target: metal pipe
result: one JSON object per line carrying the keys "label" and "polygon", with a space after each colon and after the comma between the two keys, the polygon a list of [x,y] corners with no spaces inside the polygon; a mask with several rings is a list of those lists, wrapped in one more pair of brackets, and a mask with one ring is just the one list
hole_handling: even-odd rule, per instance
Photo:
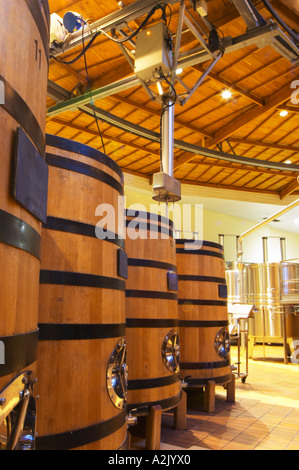
{"label": "metal pipe", "polygon": [[162,118],[162,162],[163,172],[173,177],[174,171],[174,147],[173,143],[174,129],[174,104],[169,100],[164,111]]}
{"label": "metal pipe", "polygon": [[263,243],[263,261],[264,263],[268,263],[268,239],[267,237],[263,237],[262,239]]}
{"label": "metal pipe", "polygon": [[280,238],[280,242],[281,256],[281,261],[284,261],[286,258],[286,239],[284,238]]}
{"label": "metal pipe", "polygon": [[299,199],[298,199],[283,209],[271,216],[259,223],[247,231],[240,235],[238,243],[238,262],[242,262],[242,257],[243,253],[242,244],[244,238],[253,233],[260,228],[264,227],[266,225],[278,217],[288,212],[299,205]]}

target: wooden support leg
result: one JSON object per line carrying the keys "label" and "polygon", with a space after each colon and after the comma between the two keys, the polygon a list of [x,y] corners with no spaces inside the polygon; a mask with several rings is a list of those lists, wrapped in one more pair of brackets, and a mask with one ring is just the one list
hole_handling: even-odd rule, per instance
{"label": "wooden support leg", "polygon": [[214,381],[209,381],[206,387],[205,386],[204,401],[204,408],[206,412],[211,413],[215,411],[215,387],[216,385]]}
{"label": "wooden support leg", "polygon": [[253,351],[255,343],[255,337],[251,336],[248,339],[248,357],[251,358],[253,357]]}
{"label": "wooden support leg", "polygon": [[162,409],[160,405],[150,407],[150,412],[146,419],[146,450],[160,450],[161,426]]}
{"label": "wooden support leg", "polygon": [[232,376],[231,380],[227,385],[227,401],[230,402],[235,402],[235,376],[233,373]]}
{"label": "wooden support leg", "polygon": [[186,421],[187,401],[187,393],[183,389],[182,393],[182,397],[180,402],[176,408],[174,410],[174,428],[177,430],[185,430],[187,427]]}
{"label": "wooden support leg", "polygon": [[128,429],[127,434],[127,450],[131,450],[131,434]]}

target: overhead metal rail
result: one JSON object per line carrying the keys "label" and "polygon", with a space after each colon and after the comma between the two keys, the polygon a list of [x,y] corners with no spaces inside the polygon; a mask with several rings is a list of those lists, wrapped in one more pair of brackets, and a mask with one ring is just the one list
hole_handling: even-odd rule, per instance
{"label": "overhead metal rail", "polygon": [[[299,173],[299,165],[290,164],[249,158],[214,150],[174,139],[174,147],[184,151],[207,157],[250,166]],[[160,142],[160,134],[137,125],[109,113],[91,105],[86,105],[79,108],[82,112],[93,117],[96,112],[97,117],[103,121],[108,123],[113,126],[131,133],[139,137],[145,138],[154,142]]]}
{"label": "overhead metal rail", "polygon": [[[183,82],[176,74],[177,67],[183,69],[202,63],[210,61],[205,70],[191,89],[185,85],[185,93],[176,98],[183,106],[208,76],[213,68],[223,55],[253,45],[261,49],[269,45],[277,50],[280,54],[294,64],[299,64],[299,50],[290,38],[280,29],[279,25],[271,21],[267,22],[263,19],[250,0],[232,0],[247,25],[246,33],[236,37],[229,36],[222,38],[218,37],[218,45],[213,49],[208,45],[207,38],[210,33],[204,33],[201,27],[188,13],[185,7],[186,0],[169,0],[168,5],[180,4],[172,69],[168,77],[173,87],[178,80],[184,86]],[[56,105],[48,109],[47,116],[53,117],[67,111],[74,111],[79,110],[91,116],[96,117],[116,127],[155,142],[162,143],[160,134],[146,129],[117,117],[96,107],[93,103],[114,94],[142,85],[152,100],[158,99],[158,95],[150,89],[160,78],[154,78],[145,82],[134,73],[133,75],[82,95],[73,97],[65,90],[49,81],[48,86],[48,95],[57,100]],[[160,5],[160,1],[146,0],[138,0],[132,4],[84,28],[84,41],[99,31],[110,32],[114,35],[116,31],[124,38],[129,38],[124,31],[129,22],[149,13],[155,7]],[[292,165],[248,158],[202,147],[173,139],[166,139],[168,158],[173,158],[172,147],[199,155],[249,166],[299,173],[299,165]],[[179,53],[182,31],[184,23],[200,44],[192,50],[184,54]],[[69,51],[82,43],[82,30],[68,36],[62,48],[50,52],[56,57]],[[134,56],[130,50],[120,45],[121,50],[134,72]],[[201,18],[211,33],[213,27],[207,16]],[[174,119],[174,113],[166,118],[170,121]],[[190,0],[190,5],[195,6],[194,1]]]}
{"label": "overhead metal rail", "polygon": [[[96,32],[103,31],[108,33],[115,29],[121,29],[128,23],[135,20],[144,15],[150,12],[152,8],[159,5],[162,1],[154,0],[136,0],[133,4],[126,6],[119,10],[91,24],[87,24],[84,30],[84,41],[90,39]],[[62,47],[52,51],[52,55],[56,56],[56,57],[69,51],[81,44],[82,44],[82,31],[80,30],[67,37]],[[168,5],[172,5],[178,3],[178,0],[167,0]]]}
{"label": "overhead metal rail", "polygon": [[[271,24],[247,31],[246,33],[237,37],[233,38],[229,36],[223,39],[222,43],[226,54],[248,46],[255,45],[260,48],[266,47],[268,45],[280,49],[284,48],[283,44],[288,44],[288,50],[289,60],[294,61],[295,57],[299,58],[299,49],[297,57],[292,48],[293,44],[291,40],[282,32],[277,24],[271,22]],[[47,116],[51,117],[67,111],[75,111],[79,107],[90,102],[91,96],[94,102],[123,91],[140,86],[140,81],[136,74],[115,82],[82,95],[65,101],[60,102],[54,106],[49,108],[47,112]],[[177,67],[184,69],[207,61],[211,59],[211,54],[204,49],[199,52],[189,53],[189,55],[178,59],[177,63]],[[50,81],[48,89],[53,90],[52,97],[54,92]],[[159,80],[153,79],[150,84],[154,84]],[[217,55],[215,62],[220,59]],[[203,77],[206,78],[207,74]]]}

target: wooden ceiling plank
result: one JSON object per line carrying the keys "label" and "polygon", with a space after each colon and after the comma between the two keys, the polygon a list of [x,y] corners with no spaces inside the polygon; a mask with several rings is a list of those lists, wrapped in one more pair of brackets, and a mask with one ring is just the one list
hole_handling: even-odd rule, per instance
{"label": "wooden ceiling plank", "polygon": [[[160,118],[161,114],[161,111],[157,109],[149,108],[148,106],[134,102],[133,100],[129,99],[118,94],[112,96],[113,100],[114,98],[133,107],[135,107],[158,117]],[[200,128],[189,123],[185,122],[181,120],[176,117],[175,120],[175,124],[176,124],[185,128],[193,132],[195,132],[204,136],[208,137],[212,137],[212,134],[205,131]]]}
{"label": "wooden ceiling plank", "polygon": [[[233,186],[229,186],[218,184],[207,183],[195,181],[186,181],[186,184],[188,184],[197,186],[208,187],[226,190],[243,191],[241,192],[252,193],[263,194],[272,195],[270,194],[277,196],[277,192],[275,191],[255,190],[250,188],[246,188]],[[184,180],[182,182],[184,185]]]}
{"label": "wooden ceiling plank", "polygon": [[[159,155],[159,151],[152,150],[146,149],[142,146],[135,144],[134,143],[127,140],[121,139],[105,132],[102,132],[102,137],[108,139],[112,140],[121,144],[124,145],[128,146],[137,150],[140,150],[145,151],[154,155]],[[51,121],[64,126],[67,126],[78,131],[88,133],[100,138],[99,132],[97,130],[93,130],[87,127],[68,122],[65,121],[59,118],[53,118]]]}
{"label": "wooden ceiling plank", "polygon": [[258,89],[263,87],[264,86],[268,86],[274,81],[282,78],[289,74],[292,74],[295,69],[292,66],[292,68],[284,72],[281,72],[276,75],[271,78],[273,79],[269,79],[257,85],[249,91],[251,92],[251,93],[256,91]]}
{"label": "wooden ceiling plank", "polygon": [[[241,88],[237,85],[233,83],[232,83],[225,79],[220,77],[220,75],[214,72],[210,72],[207,78],[209,78],[225,86],[225,87],[230,89],[249,100],[261,106],[264,104],[263,100],[257,97],[245,90]],[[202,72],[206,71],[204,67],[200,65],[196,65],[192,68],[194,68]]]}
{"label": "wooden ceiling plank", "polygon": [[248,124],[248,123],[264,114],[270,110],[276,107],[287,99],[291,94],[291,83],[279,90],[274,94],[270,96],[266,99],[266,104],[262,107],[256,105],[246,112],[215,133],[214,139],[207,139],[206,144],[209,147],[218,143],[224,140],[229,137],[233,134],[238,130]]}
{"label": "wooden ceiling plank", "polygon": [[290,183],[279,192],[280,198],[282,200],[296,191],[299,190],[299,184],[297,178],[294,178]]}
{"label": "wooden ceiling plank", "polygon": [[[265,125],[273,118],[276,113],[276,108],[275,110],[268,114],[266,117],[264,116],[261,122],[254,127],[254,129],[253,129],[246,134],[246,138],[250,137],[253,134],[258,131],[262,130]],[[243,132],[246,129],[242,129]]]}
{"label": "wooden ceiling plank", "polygon": [[249,145],[252,146],[263,147],[277,149],[285,150],[295,152],[299,152],[299,146],[298,149],[297,149],[292,146],[269,142],[260,141],[251,139],[244,139],[231,136],[229,140],[230,142]]}

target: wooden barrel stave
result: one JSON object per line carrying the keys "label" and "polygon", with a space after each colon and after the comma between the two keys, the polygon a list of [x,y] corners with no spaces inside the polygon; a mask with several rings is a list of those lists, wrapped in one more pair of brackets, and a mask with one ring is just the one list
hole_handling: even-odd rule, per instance
{"label": "wooden barrel stave", "polygon": [[[112,352],[125,333],[125,281],[118,273],[118,260],[119,250],[124,251],[124,241],[119,238],[117,232],[114,239],[103,240],[96,237],[96,207],[103,202],[112,205],[118,217],[118,198],[122,192],[123,178],[119,167],[106,156],[86,146],[47,135],[47,161],[50,169],[49,186],[48,220],[42,231],[42,255],[39,316],[40,338],[38,354],[39,391],[40,399],[39,409],[40,413],[38,447],[44,449],[52,448],[91,450],[115,450],[121,447],[127,437],[126,410],[117,408],[110,399],[107,389],[107,367]],[[48,388],[54,379],[56,388],[49,395]]]}
{"label": "wooden barrel stave", "polygon": [[186,244],[187,240],[177,240],[177,255],[179,294],[179,318],[181,346],[180,378],[185,378],[189,386],[206,386],[209,380],[221,384],[231,381],[231,370],[229,357],[220,357],[215,348],[215,340],[217,333],[223,329],[228,333],[228,319],[226,290],[225,269],[222,246],[212,242],[195,242],[195,251],[189,251]]}
{"label": "wooden barrel stave", "polygon": [[172,235],[172,227],[169,220],[162,217],[157,218],[154,214],[140,212],[136,214],[141,223],[138,229],[139,238],[134,239],[133,218],[127,210],[126,215],[126,249],[128,256],[128,276],[126,288],[126,317],[127,321],[126,334],[128,346],[128,409],[137,408],[139,414],[147,414],[150,406],[159,404],[164,410],[173,407],[180,401],[181,389],[178,374],[171,371],[163,364],[162,353],[163,342],[170,331],[178,333],[178,320],[177,291],[168,289],[168,271],[176,272],[175,244]]}
{"label": "wooden barrel stave", "polygon": [[[5,344],[5,364],[0,366],[0,392],[23,371],[28,368],[35,374],[35,360],[37,345],[37,324],[38,306],[40,253],[40,221],[17,202],[13,195],[13,184],[15,168],[16,132],[19,127],[23,129],[42,157],[44,157],[44,145],[48,67],[48,52],[42,47],[38,64],[35,59],[35,40],[41,44],[43,40],[49,42],[49,8],[46,0],[41,7],[38,1],[1,2],[0,13],[3,23],[0,32],[0,38],[5,47],[1,56],[1,80],[0,125],[3,135],[0,152],[1,166],[0,207],[0,259],[1,285],[0,308],[3,313],[0,328],[0,340]],[[14,33],[19,28],[18,35]]]}

